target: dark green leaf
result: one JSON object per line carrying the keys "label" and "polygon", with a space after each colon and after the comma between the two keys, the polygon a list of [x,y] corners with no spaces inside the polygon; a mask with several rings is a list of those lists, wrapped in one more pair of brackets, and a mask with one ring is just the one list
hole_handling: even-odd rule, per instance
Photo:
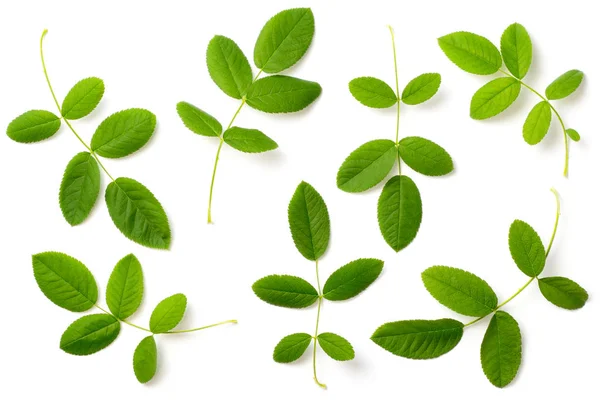
{"label": "dark green leaf", "polygon": [[298,360],[304,353],[310,344],[312,336],[306,333],[296,333],[284,337],[276,346],[273,353],[273,360],[279,363],[289,363]]}
{"label": "dark green leaf", "polygon": [[106,301],[111,312],[119,319],[124,320],[133,314],[140,306],[143,296],[144,289],[142,268],[140,262],[133,254],[129,254],[120,260],[116,265],[111,274],[106,291]]}
{"label": "dark green leaf", "polygon": [[290,308],[304,308],[313,304],[318,299],[318,292],[310,283],[303,279],[298,277],[287,275],[270,275],[260,279],[253,284],[252,288],[255,294],[262,300],[272,305]]}
{"label": "dark green leaf", "polygon": [[466,71],[474,74],[485,75],[493,74],[499,70],[502,64],[502,59],[499,51],[489,40],[481,36],[467,32],[455,32],[439,38],[437,42],[448,58],[460,68]]}
{"label": "dark green leaf", "polygon": [[549,103],[545,101],[542,101],[535,105],[528,115],[523,127],[523,136],[526,142],[531,145],[534,145],[542,141],[549,129],[551,121],[551,109]]}
{"label": "dark green leaf", "polygon": [[502,311],[497,311],[490,321],[481,346],[481,362],[484,373],[490,382],[495,386],[501,388],[506,387],[515,377],[521,364],[521,336],[518,324],[514,318],[507,313]]}
{"label": "dark green leaf", "polygon": [[512,257],[515,263],[523,273],[531,277],[538,276],[544,269],[546,257],[544,246],[538,234],[530,225],[523,221],[519,220],[515,220],[511,225],[509,232],[509,246]]}
{"label": "dark green leaf", "polygon": [[414,136],[412,137],[406,137],[400,140],[398,150],[400,156],[406,164],[414,170],[422,174],[430,176],[441,176],[450,173],[453,169],[453,163],[452,159],[445,149],[433,142],[424,138]]}
{"label": "dark green leaf", "polygon": [[377,259],[367,258],[369,259],[357,259],[343,266],[331,274],[325,283],[323,290],[323,297],[329,300],[336,301],[349,299],[359,294],[372,284],[380,274],[383,268],[384,262]]}
{"label": "dark green leaf", "polygon": [[391,140],[381,139],[371,141],[362,145],[351,153],[342,164],[337,174],[337,186],[342,190],[352,193],[361,192],[369,189],[381,182],[388,174],[393,167],[396,161],[397,153],[396,144]]}
{"label": "dark green leaf", "polygon": [[532,44],[528,33],[524,27],[517,23],[512,23],[504,32],[501,39],[501,50],[505,65],[514,76],[520,79],[524,78],[530,67],[532,59]]}
{"label": "dark green leaf", "polygon": [[406,104],[411,105],[416,105],[425,102],[434,96],[437,92],[441,84],[441,75],[438,73],[426,73],[418,76],[409,82],[404,89],[401,96],[402,101]]}
{"label": "dark green leaf", "polygon": [[216,35],[209,43],[206,54],[208,70],[211,77],[217,86],[225,93],[229,96],[240,100],[251,84],[253,79],[250,65],[246,57],[236,43],[232,40],[224,36]]}
{"label": "dark green leaf", "polygon": [[398,99],[392,88],[388,84],[381,80],[373,77],[358,77],[349,82],[349,89],[354,98],[364,105],[373,108],[387,108],[392,106],[397,103]]}
{"label": "dark green leaf", "polygon": [[89,355],[97,352],[105,348],[113,342],[117,337],[120,331],[120,323],[116,318],[111,315],[105,314],[91,314],[80,318],[72,323],[63,334],[60,341],[60,348],[67,353],[74,355]]}
{"label": "dark green leaf", "polygon": [[567,129],[566,132],[567,134],[573,141],[578,142],[581,138],[579,134],[576,130],[572,129]]}
{"label": "dark green leaf", "polygon": [[237,127],[234,126],[225,131],[223,138],[226,143],[237,150],[248,153],[260,153],[276,149],[278,147],[277,143],[260,131],[255,129],[249,129]]}
{"label": "dark green leaf", "polygon": [[219,136],[222,132],[222,126],[215,118],[189,103],[185,102],[179,102],[177,105],[177,111],[185,126],[193,132],[200,135],[212,137],[215,136]]}
{"label": "dark green leaf", "polygon": [[64,118],[71,120],[79,119],[88,115],[97,107],[103,96],[105,89],[104,83],[101,79],[94,77],[89,77],[77,82],[70,90],[62,103],[61,112]]}
{"label": "dark green leaf", "polygon": [[187,303],[187,299],[185,295],[181,294],[176,294],[162,300],[155,308],[151,314],[150,323],[150,330],[155,334],[168,332],[176,327],[181,321],[184,315]]}
{"label": "dark green leaf", "polygon": [[326,354],[328,355],[333,359],[339,361],[346,361],[354,359],[355,353],[351,343],[344,338],[334,333],[322,333],[317,336],[319,344]]}
{"label": "dark green leaf", "polygon": [[500,113],[509,107],[517,98],[520,92],[521,87],[521,83],[517,80],[511,77],[505,77],[492,80],[479,89],[472,97],[470,109],[470,114],[473,119],[480,120],[490,118]]}
{"label": "dark green leaf", "polygon": [[97,128],[91,140],[91,147],[94,152],[103,157],[110,158],[120,158],[131,154],[137,151],[147,143],[155,130],[156,122],[156,116],[148,110],[136,108],[132,108],[115,113],[106,118]]}
{"label": "dark green leaf", "polygon": [[546,299],[556,306],[570,310],[582,308],[588,300],[588,292],[575,282],[567,278],[561,277],[549,277],[545,278],[539,279],[538,283],[541,292]]}
{"label": "dark green leaf", "polygon": [[561,99],[567,97],[577,90],[581,83],[583,79],[584,75],[582,71],[576,70],[570,70],[560,76],[555,80],[547,87],[545,92],[546,96],[549,100],[554,100]]}
{"label": "dark green leaf", "polygon": [[31,110],[22,114],[10,122],[7,128],[7,133],[8,137],[17,142],[22,143],[28,143],[41,141],[49,138],[55,134],[59,129],[61,125],[61,120],[53,113],[43,110]]}
{"label": "dark green leaf", "polygon": [[269,113],[287,113],[300,111],[305,108],[317,99],[321,93],[321,87],[318,83],[282,75],[274,75],[257,80],[249,88],[246,99],[249,106],[258,110]]}
{"label": "dark green leaf", "polygon": [[133,362],[134,372],[138,381],[141,383],[147,383],[154,377],[157,367],[157,348],[155,340],[153,336],[146,336],[137,346],[134,353]]}
{"label": "dark green leaf", "polygon": [[97,199],[100,189],[100,174],[99,167],[94,157],[88,152],[81,152],[71,159],[66,168],[61,183],[59,194],[59,201],[61,210],[64,217],[69,224],[73,226],[80,224],[87,218],[93,207]]}

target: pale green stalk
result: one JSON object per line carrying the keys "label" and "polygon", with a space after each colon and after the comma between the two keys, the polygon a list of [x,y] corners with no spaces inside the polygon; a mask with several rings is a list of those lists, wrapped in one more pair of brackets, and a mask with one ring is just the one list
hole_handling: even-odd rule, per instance
{"label": "pale green stalk", "polygon": [[320,316],[322,301],[323,299],[320,282],[318,266],[318,260],[316,260],[316,272],[318,291],[318,299],[317,314],[315,332],[313,339],[314,339],[313,354],[313,374],[315,382],[321,387],[326,389],[328,387],[319,381],[317,377],[316,362],[316,355],[318,340],[318,331]]}

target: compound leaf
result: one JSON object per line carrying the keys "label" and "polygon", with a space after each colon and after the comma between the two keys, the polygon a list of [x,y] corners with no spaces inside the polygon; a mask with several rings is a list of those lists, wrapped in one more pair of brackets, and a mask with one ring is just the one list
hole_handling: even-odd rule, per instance
{"label": "compound leaf", "polygon": [[377,259],[369,258],[367,259],[357,259],[341,267],[330,275],[323,288],[323,297],[329,300],[336,301],[349,299],[359,294],[372,284],[380,274],[383,268],[384,262]]}
{"label": "compound leaf", "polygon": [[177,326],[181,321],[184,315],[187,303],[187,299],[185,295],[181,294],[176,294],[162,300],[155,308],[151,314],[150,323],[150,330],[155,334],[168,332]]}
{"label": "compound leaf", "polygon": [[417,172],[430,176],[441,176],[450,173],[453,169],[453,161],[449,154],[439,145],[427,139],[419,137],[413,136],[403,138],[399,143],[398,151],[400,156],[407,165]]}
{"label": "compound leaf", "polygon": [[434,96],[437,92],[441,84],[441,75],[438,73],[426,73],[418,76],[409,82],[404,89],[401,95],[402,102],[409,105],[416,105],[425,102]]}
{"label": "compound leaf", "polygon": [[354,349],[349,341],[339,335],[332,333],[326,332],[318,335],[317,338],[319,344],[325,353],[333,359],[339,361],[346,361],[354,359],[355,355]]}
{"label": "compound leaf", "polygon": [[318,292],[310,283],[303,279],[298,277],[287,275],[270,275],[260,279],[253,284],[252,288],[255,294],[262,300],[270,304],[277,306],[291,308],[304,308],[313,304],[318,298]]}
{"label": "compound leaf", "polygon": [[303,355],[310,344],[313,337],[306,333],[296,333],[284,337],[276,346],[273,353],[273,360],[279,363],[289,363],[298,360]]}
{"label": "compound leaf", "polygon": [[538,234],[530,225],[523,221],[519,220],[515,220],[511,225],[509,232],[509,246],[512,257],[515,263],[522,272],[531,277],[537,276],[543,271],[546,259],[545,248]]}
{"label": "compound leaf", "polygon": [[470,108],[470,115],[473,119],[480,120],[490,118],[500,113],[509,107],[517,98],[520,92],[521,84],[518,80],[511,77],[504,77],[492,80],[479,89],[472,97]]}
{"label": "compound leaf", "polygon": [[490,321],[482,342],[480,355],[482,367],[485,374],[489,381],[495,386],[501,388],[506,386],[513,380],[517,373],[521,362],[521,336],[518,324],[514,318],[504,311],[497,311]]}
{"label": "compound leaf", "polygon": [[60,348],[67,353],[74,355],[89,355],[97,352],[105,348],[113,342],[117,337],[120,331],[120,323],[116,318],[111,315],[105,314],[91,314],[80,318],[72,323],[63,334],[60,341]]}
{"label": "compound leaf", "polygon": [[501,51],[504,62],[509,71],[517,78],[521,79],[525,77],[530,67],[532,60],[532,43],[529,35],[527,31],[521,24],[513,23],[505,30],[501,38]]}
{"label": "compound leaf", "polygon": [[177,112],[186,127],[196,134],[212,137],[219,136],[222,132],[222,126],[215,118],[189,103],[181,101],[177,105]]}
{"label": "compound leaf", "polygon": [[59,129],[61,125],[61,121],[59,117],[49,111],[41,110],[31,110],[22,114],[11,121],[7,128],[7,133],[8,137],[17,142],[22,143],[29,143],[41,141],[49,138],[55,134]]}
{"label": "compound leaf", "polygon": [[546,96],[549,100],[554,100],[561,99],[567,97],[577,90],[581,83],[583,79],[584,75],[582,71],[574,69],[566,72],[560,76],[555,80],[547,87],[545,92]]}
{"label": "compound leaf", "polygon": [[321,87],[318,83],[287,76],[279,75],[273,75],[258,80],[253,83],[248,90],[246,101],[249,106],[263,112],[272,113],[287,113],[300,111],[305,108],[317,99],[321,93]]}
{"label": "compound leaf", "polygon": [[157,367],[157,348],[155,340],[153,336],[147,336],[139,343],[134,352],[133,363],[134,372],[138,381],[141,383],[147,383],[154,377]]}
{"label": "compound leaf", "polygon": [[105,89],[104,83],[101,79],[94,77],[89,77],[77,82],[71,89],[63,101],[61,109],[61,113],[63,117],[70,120],[74,120],[82,118],[88,115],[97,107],[103,96]]}
{"label": "compound leaf", "polygon": [[546,101],[542,101],[534,106],[528,115],[523,127],[523,136],[525,141],[530,145],[534,145],[542,141],[549,129],[551,121],[551,111],[550,104]]}
{"label": "compound leaf", "polygon": [[144,289],[142,268],[140,262],[132,253],[123,258],[117,263],[112,272],[109,279],[106,291],[106,300],[109,308],[113,315],[122,320],[131,316],[140,306],[143,296]]}
{"label": "compound leaf", "polygon": [[99,194],[100,188],[100,172],[98,164],[94,157],[88,152],[80,152],[71,159],[66,168],[61,182],[59,194],[59,202],[62,213],[66,221],[73,226],[80,224],[87,218],[93,207]]}
{"label": "compound leaf", "polygon": [[389,173],[396,161],[397,151],[395,143],[391,140],[383,139],[368,142],[362,145],[351,153],[342,164],[337,174],[337,187],[344,191],[352,193],[361,192],[369,189],[381,182]]}
{"label": "compound leaf", "polygon": [[392,88],[388,84],[381,80],[373,77],[358,77],[349,82],[349,89],[354,98],[367,107],[378,108],[387,108],[392,106],[397,103],[398,99]]}
{"label": "compound leaf", "polygon": [[249,129],[237,127],[234,126],[226,130],[223,136],[223,140],[232,147],[240,151],[248,153],[260,153],[276,149],[278,147],[277,143],[260,131],[255,129]]}
{"label": "compound leaf", "polygon": [[538,280],[539,287],[541,292],[546,299],[553,304],[564,309],[573,310],[581,308],[584,306],[588,299],[588,295],[587,291],[575,282],[567,278],[561,277],[547,277]]}
{"label": "compound leaf", "polygon": [[455,32],[439,38],[438,43],[441,48],[448,58],[461,69],[474,74],[485,75],[493,74],[499,70],[502,64],[502,59],[500,53],[494,44],[484,37],[468,32]]}
{"label": "compound leaf", "polygon": [[91,141],[91,149],[100,156],[107,158],[120,158],[131,154],[137,151],[147,143],[151,137],[155,129],[156,123],[156,118],[154,114],[147,110],[138,108],[133,108],[117,112],[109,116],[99,125],[94,134]]}
{"label": "compound leaf", "polygon": [[209,74],[215,83],[223,92],[229,96],[240,100],[252,83],[252,71],[249,63],[242,51],[234,41],[224,36],[217,35],[209,42],[206,55]]}

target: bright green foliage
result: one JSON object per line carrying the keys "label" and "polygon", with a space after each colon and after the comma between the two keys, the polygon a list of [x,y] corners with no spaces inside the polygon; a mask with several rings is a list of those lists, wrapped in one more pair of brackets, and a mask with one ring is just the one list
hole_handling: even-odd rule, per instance
{"label": "bright green foliage", "polygon": [[384,349],[398,356],[413,359],[429,359],[438,357],[452,350],[461,340],[463,333],[463,323],[452,319],[440,319],[438,320],[412,320],[392,322],[384,324],[377,329],[372,336],[371,340]]}
{"label": "bright green foliage", "polygon": [[397,103],[398,99],[392,88],[388,84],[381,80],[373,77],[358,77],[349,82],[349,89],[354,98],[367,107],[378,108],[387,108],[392,106]]}
{"label": "bright green foliage", "polygon": [[480,317],[490,314],[495,310],[498,304],[498,300],[496,295],[490,286],[484,280],[469,272],[456,268],[441,266],[435,266],[427,269],[422,273],[422,279],[425,286],[431,295],[443,305],[458,313],[469,316]]}
{"label": "bright green foliage", "polygon": [[512,257],[515,263],[523,273],[531,277],[538,276],[544,269],[546,259],[545,248],[538,234],[530,225],[523,221],[519,220],[515,220],[511,225],[509,232],[509,246]]}
{"label": "bright green foliage", "polygon": [[94,157],[88,152],[81,152],[71,159],[66,168],[61,183],[59,194],[59,201],[61,210],[66,221],[72,226],[80,224],[87,218],[95,203],[98,197],[100,188],[100,172],[98,164]]}
{"label": "bright green foliage", "polygon": [[231,97],[241,99],[251,84],[253,79],[250,65],[246,57],[236,43],[232,40],[224,36],[216,35],[209,43],[207,50],[207,64],[210,76],[218,87],[225,93]]}
{"label": "bright green foliage", "polygon": [[422,174],[429,176],[441,176],[449,173],[454,169],[452,159],[445,149],[430,140],[419,137],[414,136],[410,137],[406,137],[399,141],[398,147],[399,155],[406,164],[414,170]]}
{"label": "bright green foliage", "polygon": [[111,315],[103,314],[91,314],[80,318],[72,323],[63,334],[60,341],[60,348],[67,353],[74,355],[89,355],[97,352],[105,348],[113,342],[117,337],[120,331],[120,323],[116,318]]}
{"label": "bright green foliage", "polygon": [[106,301],[111,312],[118,318],[122,320],[131,316],[140,306],[143,296],[144,289],[142,268],[140,262],[133,254],[129,254],[120,260],[116,265],[111,274],[107,285],[106,294]]}
{"label": "bright green foliage", "polygon": [[499,51],[489,40],[481,36],[467,32],[455,32],[439,38],[438,43],[441,48],[448,58],[460,68],[466,71],[474,74],[485,75],[493,74],[499,70],[502,64],[502,59]]}
{"label": "bright green foliage", "polygon": [[133,360],[134,372],[138,381],[141,383],[147,383],[154,377],[157,367],[157,349],[156,342],[153,336],[146,336],[135,349]]}
{"label": "bright green foliage", "polygon": [[380,230],[385,240],[391,248],[398,252],[409,245],[416,236],[420,226],[422,218],[422,204],[420,194],[418,189],[414,182],[408,176],[398,175],[391,178],[384,187],[378,201],[377,210],[377,214]]}
{"label": "bright green foliage", "polygon": [[490,118],[500,113],[509,107],[517,98],[520,92],[521,86],[519,80],[509,77],[495,79],[489,82],[479,89],[472,97],[470,109],[470,114],[473,119],[480,120]]}
{"label": "bright green foliage", "polygon": [[528,33],[524,27],[518,23],[514,23],[505,30],[501,38],[501,51],[504,62],[507,68],[516,78],[521,79],[525,77],[530,67],[532,60],[532,45],[530,37]]}
{"label": "bright green foliage", "polygon": [[90,77],[77,82],[68,93],[62,103],[61,112],[64,118],[71,120],[81,119],[91,113],[97,106],[100,102],[104,94],[105,88],[104,83],[101,79],[94,77]]}
{"label": "bright green foliage", "polygon": [[280,75],[276,75],[258,79],[250,87],[247,94],[246,101],[249,106],[258,110],[269,113],[287,113],[300,111],[315,101],[317,97],[321,94],[321,87],[318,83],[292,77]]}
{"label": "bright green foliage", "polygon": [[180,294],[176,294],[162,300],[155,308],[151,314],[150,323],[150,330],[155,334],[168,332],[176,327],[181,321],[185,312],[187,301],[186,295]]}
{"label": "bright green foliage", "polygon": [[437,92],[441,84],[441,75],[438,73],[425,73],[418,76],[409,82],[404,89],[401,95],[402,102],[409,105],[415,105],[423,103],[433,97]]}
{"label": "bright green foliage", "polygon": [[306,258],[313,261],[321,257],[325,252],[329,243],[330,231],[330,222],[327,207],[321,195],[309,184],[305,182],[301,182],[296,189],[288,207],[288,220],[293,240],[299,252]]}
{"label": "bright green foliage", "polygon": [[552,117],[550,104],[546,101],[541,101],[540,103],[536,104],[530,112],[523,126],[523,136],[526,142],[531,145],[534,145],[540,142],[546,135],[549,129]]}
{"label": "bright green foliage", "polygon": [[167,217],[161,205],[151,192],[139,182],[129,178],[118,178],[106,188],[105,199],[109,213],[115,225],[125,236],[135,242],[151,248],[166,249],[170,247],[171,233]]}
{"label": "bright green foliage", "polygon": [[515,377],[521,364],[521,336],[518,324],[514,318],[504,311],[497,311],[490,321],[481,346],[481,362],[484,373],[490,382],[495,386],[501,388],[506,387]]}
{"label": "bright green foliage", "polygon": [[98,127],[92,138],[91,145],[91,149],[100,156],[108,158],[120,158],[134,153],[146,144],[154,132],[156,124],[156,116],[148,110],[136,108],[132,108],[115,113],[106,118]]}
{"label": "bright green foliage", "polygon": [[276,149],[278,146],[276,142],[271,139],[259,130],[236,127],[230,127],[223,135],[223,140],[232,147],[240,151],[248,153],[260,153]]}
{"label": "bright green foliage", "polygon": [[369,259],[357,259],[343,266],[331,274],[325,283],[323,289],[323,297],[328,300],[335,301],[346,300],[356,296],[363,291],[375,281],[380,274],[383,268],[383,261],[371,258]]}
{"label": "bright green foliage", "polygon": [[62,253],[56,252],[44,252],[32,256],[32,263],[35,278],[40,289],[48,299],[57,305],[70,311],[79,312],[88,310],[94,306],[98,297],[98,289],[94,278],[90,271],[79,261],[74,258]]}
{"label": "bright green foliage", "polygon": [[546,278],[538,279],[539,288],[544,297],[553,304],[564,309],[573,310],[581,308],[585,305],[589,297],[587,291],[575,282],[567,278],[561,277],[550,277]]}
{"label": "bright green foliage", "polygon": [[289,363],[298,360],[303,355],[310,344],[312,336],[306,333],[296,333],[284,337],[276,346],[273,353],[273,360],[279,363]]}
{"label": "bright green foliage", "polygon": [[177,112],[187,128],[197,134],[205,136],[219,136],[222,132],[222,126],[215,118],[189,103],[181,101],[177,105]]}
{"label": "bright green foliage", "polygon": [[333,359],[337,361],[346,361],[354,359],[355,353],[351,344],[345,338],[333,333],[320,333],[317,338],[319,344],[325,353]]}
{"label": "bright green foliage", "polygon": [[395,163],[397,155],[397,151],[395,143],[392,140],[380,139],[368,142],[364,144],[350,154],[341,166],[337,175],[337,185],[340,189],[350,193],[362,192],[371,188],[381,182],[389,173]]}
{"label": "bright green foliage", "polygon": [[567,134],[573,141],[578,142],[581,138],[578,132],[574,129],[567,129],[566,132]]}
{"label": "bright green foliage", "polygon": [[278,73],[290,67],[299,61],[304,55],[311,44],[314,33],[314,17],[312,11],[308,8],[297,8],[283,11],[272,17],[265,25],[261,31],[255,45],[254,52],[254,61],[256,66],[263,71],[269,73]]}
{"label": "bright green foliage", "polygon": [[318,292],[310,283],[303,279],[298,277],[287,275],[269,275],[255,282],[252,287],[255,294],[262,300],[270,304],[277,306],[291,308],[304,308],[316,303],[318,296]]}
{"label": "bright green foliage", "polygon": [[13,140],[20,143],[28,143],[41,141],[49,138],[55,134],[59,129],[61,125],[61,120],[53,113],[43,110],[31,110],[22,114],[10,122],[7,128],[7,135]]}
{"label": "bright green foliage", "polygon": [[561,99],[567,97],[577,90],[581,83],[583,79],[584,75],[582,71],[576,70],[570,70],[560,76],[555,80],[547,87],[545,92],[546,96],[549,100],[554,100]]}

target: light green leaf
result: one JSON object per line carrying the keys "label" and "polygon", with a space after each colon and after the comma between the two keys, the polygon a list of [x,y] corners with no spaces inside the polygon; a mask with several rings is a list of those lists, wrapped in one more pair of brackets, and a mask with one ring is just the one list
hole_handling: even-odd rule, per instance
{"label": "light green leaf", "polygon": [[260,279],[253,284],[252,288],[255,294],[262,300],[270,304],[277,306],[291,308],[304,308],[314,304],[318,297],[318,292],[310,283],[303,279],[298,277],[287,275],[270,275]]}
{"label": "light green leaf", "polygon": [[305,182],[301,182],[295,191],[288,208],[288,220],[293,240],[298,250],[303,256],[309,260],[314,261],[320,258],[325,252],[328,246],[330,234],[330,222],[327,207],[321,195],[309,184]]}
{"label": "light green leaf", "polygon": [[249,129],[237,127],[234,126],[225,131],[223,138],[226,143],[237,150],[248,153],[260,153],[276,149],[278,147],[277,143],[260,131],[255,129]]}
{"label": "light green leaf", "polygon": [[11,121],[7,128],[7,133],[8,137],[17,142],[22,143],[29,143],[41,141],[49,138],[55,134],[59,129],[61,125],[61,120],[53,113],[43,110],[31,110],[22,114]]}
{"label": "light green leaf", "polygon": [[342,191],[353,193],[365,191],[373,187],[382,181],[389,173],[396,161],[397,151],[395,144],[392,140],[382,139],[370,141],[362,145],[351,153],[342,164],[337,174],[337,185]]}
{"label": "light green leaf", "polygon": [[401,95],[401,98],[404,103],[410,105],[416,105],[425,102],[434,96],[437,92],[441,84],[441,75],[438,73],[426,73],[418,76],[409,82],[404,89]]}
{"label": "light green leaf", "polygon": [[160,203],[155,197],[144,185],[130,178],[118,178],[107,186],[105,198],[109,213],[116,227],[128,238],[137,243],[150,248],[168,249],[170,245],[171,235],[168,219]]}
{"label": "light green leaf", "polygon": [[141,383],[147,383],[154,377],[157,367],[157,348],[155,340],[153,336],[146,336],[137,346],[134,353],[133,362],[134,372],[138,381]]}
{"label": "light green leaf", "polygon": [[515,220],[510,226],[509,235],[509,246],[512,257],[515,263],[523,273],[531,277],[538,276],[544,269],[546,259],[545,248],[538,234],[530,225],[523,221],[519,220]]}
{"label": "light green leaf", "polygon": [[413,136],[403,138],[399,143],[398,151],[400,156],[407,165],[417,172],[430,176],[441,176],[450,173],[453,169],[453,163],[452,159],[445,149],[430,140],[419,137]]}
{"label": "light green leaf", "polygon": [[581,83],[583,79],[584,75],[582,71],[576,70],[570,70],[560,76],[556,79],[547,87],[545,92],[546,96],[549,100],[554,100],[561,99],[567,97],[577,90]]}
{"label": "light green leaf", "polygon": [[532,59],[532,45],[531,40],[527,31],[521,24],[513,23],[505,30],[501,38],[501,50],[505,65],[512,74],[517,78],[521,79],[525,77],[530,67]]}
{"label": "light green leaf", "polygon": [[236,43],[232,40],[224,36],[217,35],[209,42],[206,55],[209,74],[215,83],[223,92],[229,96],[240,100],[251,84],[253,79],[251,67],[246,57]]}
{"label": "light green leaf", "polygon": [[458,313],[469,316],[478,317],[483,317],[493,312],[499,303],[496,295],[490,286],[484,280],[469,272],[456,268],[441,266],[435,266],[429,268],[422,272],[422,279],[425,286],[431,295],[443,305]]}
{"label": "light green leaf", "polygon": [[155,334],[168,332],[176,327],[181,321],[184,315],[187,303],[187,299],[185,295],[181,294],[176,294],[162,300],[155,308],[151,314],[150,323],[150,330]]}
{"label": "light green leaf", "polygon": [[32,260],[33,270],[36,281],[40,289],[48,299],[57,305],[70,311],[79,312],[88,310],[94,306],[98,297],[98,289],[94,277],[84,264],[74,258],[62,253],[56,252],[46,252],[33,255]]}
{"label": "light green leaf", "polygon": [[377,259],[369,258],[367,259],[357,259],[341,267],[330,275],[323,288],[323,297],[329,300],[336,301],[349,299],[359,294],[372,284],[380,274],[383,268],[384,262]]}
{"label": "light green leaf", "polygon": [[521,364],[521,336],[518,324],[514,318],[504,311],[497,311],[490,321],[482,342],[480,355],[482,367],[485,374],[489,381],[495,386],[501,388],[506,387],[515,377]]}
{"label": "light green leaf", "polygon": [[358,77],[349,82],[349,89],[354,98],[367,107],[378,108],[387,108],[392,106],[397,103],[398,99],[392,88],[388,84],[381,80],[373,77]]}
{"label": "light green leaf", "polygon": [[110,345],[117,337],[120,331],[120,323],[116,318],[111,315],[105,314],[91,314],[80,318],[72,323],[63,334],[60,341],[60,348],[67,353],[74,355],[90,355],[99,351]]}
{"label": "light green leaf", "polygon": [[346,361],[354,359],[355,355],[354,349],[349,341],[337,334],[326,332],[318,335],[317,337],[319,344],[325,353],[335,360],[340,361]]}
{"label": "light green leaf", "polygon": [[553,304],[564,309],[573,310],[581,308],[585,305],[589,297],[587,291],[575,282],[567,278],[561,277],[547,277],[538,280],[539,287],[541,292],[546,299]]}
{"label": "light green leaf", "polygon": [[470,114],[472,119],[481,120],[490,118],[500,113],[509,107],[517,98],[520,92],[521,87],[521,83],[517,80],[511,77],[505,77],[492,80],[479,89],[472,97],[470,108]]}
{"label": "light green leaf", "polygon": [[280,12],[274,16],[265,24],[260,33],[256,42],[254,50],[254,62],[257,67],[267,73],[277,73],[290,67],[299,61],[304,55],[310,46],[314,33],[314,17],[310,8],[295,8]]}
{"label": "light green leaf", "polygon": [[104,83],[101,79],[94,77],[89,77],[77,82],[71,89],[63,101],[61,109],[61,112],[65,119],[74,120],[79,119],[88,115],[97,107],[103,96],[105,89]]}
{"label": "light green leaf", "polygon": [[154,114],[147,110],[138,108],[132,108],[115,113],[106,118],[97,128],[91,140],[91,147],[94,152],[102,157],[111,158],[120,158],[131,154],[137,151],[147,143],[155,130],[156,122],[156,118]]}
{"label": "light green leaf", "polygon": [[439,38],[438,44],[449,59],[460,68],[466,71],[474,74],[485,75],[493,74],[499,70],[502,64],[502,59],[500,53],[493,43],[481,36],[467,32],[455,32]]}
{"label": "light green leaf", "polygon": [[531,145],[534,145],[542,141],[549,129],[551,121],[551,111],[550,104],[545,101],[541,101],[532,108],[523,126],[523,136],[526,142]]}
{"label": "light green leaf", "polygon": [[289,363],[298,360],[303,355],[310,344],[312,336],[306,333],[296,333],[284,337],[276,346],[273,353],[273,360],[279,363]]}
{"label": "light green leaf", "polygon": [[567,129],[566,132],[567,134],[573,141],[578,142],[581,138],[579,133],[574,129]]}
{"label": "light green leaf", "polygon": [[438,357],[452,350],[461,340],[463,333],[463,323],[452,319],[440,319],[438,320],[412,320],[392,322],[384,324],[377,329],[372,336],[371,340],[381,347],[395,355],[411,359],[430,359]]}
{"label": "light green leaf", "polygon": [[305,108],[317,99],[321,93],[321,87],[318,83],[282,75],[275,75],[256,80],[250,87],[247,94],[246,101],[249,106],[258,110],[269,113],[287,113],[300,111]]}
{"label": "light green leaf", "polygon": [[215,136],[219,136],[222,132],[222,126],[215,118],[189,103],[185,102],[179,102],[177,105],[177,111],[185,126],[193,132],[200,135],[212,137]]}
{"label": "light green leaf", "polygon": [[106,301],[109,308],[113,315],[122,320],[131,316],[140,306],[143,296],[144,289],[142,268],[140,262],[132,253],[123,258],[117,263],[112,272],[109,279],[106,291]]}
{"label": "light green leaf", "polygon": [[422,218],[422,204],[420,194],[418,189],[414,182],[407,176],[393,176],[386,184],[383,189],[378,201],[377,211],[378,221],[381,233],[388,245],[397,252],[408,246],[416,236],[419,229]]}
{"label": "light green leaf", "polygon": [[94,157],[88,152],[80,152],[71,159],[66,168],[62,179],[59,194],[59,202],[62,213],[67,222],[72,226],[80,224],[87,218],[93,207],[97,199],[100,188],[100,174],[99,167]]}

